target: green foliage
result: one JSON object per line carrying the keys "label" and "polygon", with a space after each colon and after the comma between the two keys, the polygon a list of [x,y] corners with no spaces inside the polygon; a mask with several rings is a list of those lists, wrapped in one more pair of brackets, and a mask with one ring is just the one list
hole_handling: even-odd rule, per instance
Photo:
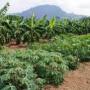
{"label": "green foliage", "polygon": [[66,64],[63,59],[61,55],[61,54],[53,52],[49,53],[51,52],[45,52],[47,51],[42,52],[44,51],[39,52],[39,50],[37,54],[39,55],[39,62],[36,63],[36,65],[35,69],[37,73],[39,76],[40,77],[46,79],[46,83],[51,84],[59,85],[63,80],[65,71],[69,68],[66,66]]}
{"label": "green foliage", "polygon": [[5,3],[7,4],[0,10],[0,16],[1,16],[5,15],[9,6],[9,3]]}
{"label": "green foliage", "polygon": [[3,90],[40,90],[45,86],[43,85],[50,84],[58,85],[61,84],[63,82],[65,73],[69,70],[73,70],[78,68],[80,60],[82,61],[85,60],[90,60],[90,46],[89,48],[90,42],[90,35],[74,35],[74,36],[71,34],[67,35],[63,35],[57,36],[53,38],[47,43],[39,43],[35,44],[33,43],[31,48],[33,49],[31,51],[29,48],[24,50],[7,51],[3,50],[0,51],[0,89]]}
{"label": "green foliage", "polygon": [[46,51],[35,50],[37,51],[32,51],[34,52],[30,51],[16,54],[16,56],[18,59],[32,63],[34,66],[36,74],[37,72],[38,77],[42,78],[46,80],[46,83],[50,84],[54,84],[58,85],[59,84],[63,81],[64,75],[64,73],[68,70],[68,66],[66,66],[66,64],[62,57],[62,55],[58,53],[52,52],[51,53]]}
{"label": "green foliage", "polygon": [[79,64],[79,59],[77,57],[70,55],[68,56],[66,56],[65,59],[70,70],[73,70],[78,68]]}
{"label": "green foliage", "polygon": [[32,46],[30,46],[30,48],[35,49],[35,50],[40,48],[41,49],[46,50],[52,52],[58,52],[64,55],[65,56],[71,55],[74,56],[78,57],[79,59],[83,61],[84,60],[90,60],[90,34],[86,35],[79,35],[81,36],[78,35],[74,36],[76,35],[72,35],[68,34],[70,35],[63,35],[57,36],[52,39],[54,41],[50,41],[47,43],[42,43],[44,44],[36,43],[32,44]]}
{"label": "green foliage", "polygon": [[[12,15],[6,15],[7,7],[8,9],[9,4],[7,3],[4,8],[3,7],[0,11],[0,90],[42,90],[43,86],[47,84],[51,84],[58,85],[62,83],[63,82],[65,73],[69,70],[73,70],[77,68],[78,68],[80,60],[81,61],[90,61],[90,34],[87,33],[90,33],[90,18],[84,18],[77,20],[62,19],[58,20],[54,17],[49,20],[48,20],[46,16],[43,17],[39,19],[36,18],[34,14],[29,18],[25,19],[23,17]],[[16,51],[9,50],[11,51],[6,50],[6,51],[1,49],[1,45],[4,45],[10,43],[13,39],[18,44],[22,43],[21,42],[30,44],[30,48],[23,50],[14,50]],[[47,43],[41,43],[36,41],[41,41],[39,40],[45,41],[46,39]],[[86,34],[87,35],[82,35],[82,34]]]}
{"label": "green foliage", "polygon": [[29,18],[23,19],[23,17],[12,15],[6,15],[7,9],[9,5],[8,2],[0,11],[0,33],[1,44],[5,44],[11,42],[12,38],[13,39],[15,40],[17,44],[20,44],[20,42],[27,43],[36,42],[34,41],[39,41],[41,39],[48,39],[48,40],[52,38],[57,35],[69,33],[78,34],[85,34],[90,33],[90,18],[88,17],[89,18],[84,18],[76,20],[72,19],[73,20],[66,19],[62,19],[58,20],[54,17],[52,17],[49,21],[46,16],[43,17],[39,19],[38,20],[34,14]]}
{"label": "green foliage", "polygon": [[[2,58],[0,58],[0,90],[40,90],[38,89],[41,87],[42,87],[43,79],[40,84],[40,81],[41,79],[38,80],[37,76],[34,72],[33,66],[30,64],[29,65],[23,62],[21,62],[17,60],[9,60]],[[40,85],[40,87],[39,87],[37,86]]]}
{"label": "green foliage", "polygon": [[[16,90],[25,90],[23,89],[30,90],[37,90],[41,89],[44,85],[45,84],[53,84],[57,85],[61,84],[62,80],[63,82],[65,72],[69,69],[68,68],[66,61],[64,61],[64,59],[60,53],[51,52],[51,53],[47,51],[40,50],[36,50],[32,51],[33,50],[29,50],[25,51],[17,51],[13,53],[7,52],[9,53],[3,52],[1,53],[0,64],[0,85],[1,89],[6,88],[7,88],[7,85],[9,89],[11,84],[11,86],[15,87],[13,88],[16,88]],[[6,55],[9,54],[9,56]]]}

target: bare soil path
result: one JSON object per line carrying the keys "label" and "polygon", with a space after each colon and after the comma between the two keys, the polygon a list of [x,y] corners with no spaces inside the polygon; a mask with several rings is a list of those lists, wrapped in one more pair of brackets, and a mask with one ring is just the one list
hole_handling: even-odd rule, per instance
{"label": "bare soil path", "polygon": [[90,62],[84,62],[86,63],[81,63],[79,69],[78,69],[74,71],[71,71],[67,74],[69,75],[66,75],[65,79],[63,83],[63,84],[56,88],[57,87],[49,86],[48,86],[44,89],[47,90],[90,90]]}

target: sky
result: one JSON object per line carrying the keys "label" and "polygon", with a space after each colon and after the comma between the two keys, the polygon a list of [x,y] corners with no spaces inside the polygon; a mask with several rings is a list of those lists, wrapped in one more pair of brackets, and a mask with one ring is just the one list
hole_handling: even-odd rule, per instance
{"label": "sky", "polygon": [[14,13],[21,12],[36,6],[41,5],[49,4],[50,5],[56,5],[68,13],[72,13],[80,15],[85,15],[90,16],[90,0],[0,0],[0,8],[2,8],[8,1],[10,3],[10,7],[9,8],[8,13]]}

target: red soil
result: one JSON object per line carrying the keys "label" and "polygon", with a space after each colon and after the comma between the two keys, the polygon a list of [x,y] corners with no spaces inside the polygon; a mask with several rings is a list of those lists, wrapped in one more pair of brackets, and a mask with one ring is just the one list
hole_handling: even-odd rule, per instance
{"label": "red soil", "polygon": [[58,87],[57,88],[53,86],[49,86],[49,85],[45,87],[45,90],[90,90],[90,62],[86,62],[88,63],[81,63],[79,69],[78,69],[74,71],[69,72],[68,75],[66,75],[65,79],[63,83],[63,84]]}
{"label": "red soil", "polygon": [[7,45],[6,46],[10,48],[26,48],[27,46],[27,44],[25,44],[21,43],[17,45],[15,41],[11,42]]}
{"label": "red soil", "polygon": [[12,48],[26,48],[28,46],[24,45],[18,44],[20,45],[10,45],[7,47]]}

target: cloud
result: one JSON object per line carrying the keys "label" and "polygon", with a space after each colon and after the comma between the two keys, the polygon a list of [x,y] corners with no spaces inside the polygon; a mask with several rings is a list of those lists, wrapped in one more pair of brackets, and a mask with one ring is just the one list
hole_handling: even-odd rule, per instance
{"label": "cloud", "polygon": [[8,12],[10,13],[21,12],[32,7],[34,7],[38,5],[48,4],[55,5],[59,6],[61,8],[65,11],[69,13],[72,13],[84,15],[89,15],[90,17],[90,0],[0,0],[0,8],[4,5],[5,5],[6,2],[9,2],[10,4],[9,11]]}

